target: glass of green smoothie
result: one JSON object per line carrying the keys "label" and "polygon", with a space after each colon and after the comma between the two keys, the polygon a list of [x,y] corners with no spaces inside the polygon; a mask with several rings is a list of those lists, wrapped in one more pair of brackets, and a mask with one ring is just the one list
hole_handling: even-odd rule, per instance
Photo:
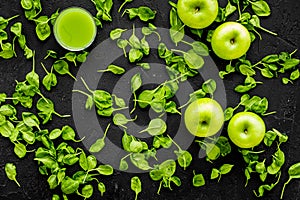
{"label": "glass of green smoothie", "polygon": [[58,43],[63,47],[68,50],[73,51],[79,51],[85,49],[92,44],[96,36],[97,28],[94,20],[92,15],[86,10],[82,8],[78,7],[71,7],[62,11],[57,18],[54,25],[54,35]]}

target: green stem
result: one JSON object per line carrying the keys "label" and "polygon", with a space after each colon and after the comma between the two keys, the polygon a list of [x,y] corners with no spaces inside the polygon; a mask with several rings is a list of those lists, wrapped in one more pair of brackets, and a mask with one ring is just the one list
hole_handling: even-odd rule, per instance
{"label": "green stem", "polygon": [[87,96],[87,97],[92,96],[80,90],[72,90],[72,92],[77,92]]}
{"label": "green stem", "polygon": [[12,17],[7,19],[7,21],[9,21],[15,18],[19,17],[19,15],[16,15]]}
{"label": "green stem", "polygon": [[290,176],[288,180],[285,184],[284,182],[284,186],[283,186],[281,194],[280,199],[283,199],[283,197],[286,185],[293,179],[291,178]]}
{"label": "green stem", "polygon": [[135,110],[136,108],[137,103],[136,105],[136,100],[137,98],[135,92],[133,93],[134,97],[134,107],[133,108],[130,112],[131,115]]}
{"label": "green stem", "polygon": [[162,186],[163,180],[161,180],[160,183],[157,193],[159,196],[160,191]]}
{"label": "green stem", "polygon": [[95,92],[91,90],[88,86],[84,79],[81,77],[81,79],[83,83],[86,88],[90,93],[94,93]]}
{"label": "green stem", "polygon": [[71,117],[71,115],[62,115],[60,114],[55,111],[53,113],[58,116],[58,117],[63,118]]}
{"label": "green stem", "polygon": [[158,40],[161,41],[161,37],[158,32],[154,31],[152,32],[154,33],[158,36]]}
{"label": "green stem", "polygon": [[290,52],[290,57],[298,51],[298,49],[295,49],[291,54]]}
{"label": "green stem", "polygon": [[262,61],[260,61],[258,62],[251,67],[256,67],[257,65],[262,64]]}
{"label": "green stem", "polygon": [[123,7],[127,2],[126,0],[121,4],[121,5],[118,10],[118,13],[120,13]]}
{"label": "green stem", "polygon": [[49,74],[48,70],[46,68],[42,62],[41,61],[41,65],[44,70],[47,74]]}
{"label": "green stem", "polygon": [[74,76],[69,72],[67,74],[71,76],[76,82],[77,80],[75,76]]}
{"label": "green stem", "polygon": [[277,36],[278,34],[271,31],[260,26],[258,28],[272,35]]}
{"label": "green stem", "polygon": [[108,71],[110,70],[107,69],[103,70],[99,70],[96,72],[103,73]]}
{"label": "green stem", "polygon": [[261,115],[266,116],[273,114],[276,114],[276,111],[274,111],[264,114]]}
{"label": "green stem", "polygon": [[181,147],[168,135],[167,135],[170,140],[171,138],[171,140],[175,146],[180,150],[178,151],[182,151]]}
{"label": "green stem", "polygon": [[109,129],[111,125],[111,123],[109,123],[106,128],[104,134],[103,138],[105,138]]}
{"label": "green stem", "polygon": [[32,72],[35,72],[35,51],[33,51],[33,61],[32,68]]}

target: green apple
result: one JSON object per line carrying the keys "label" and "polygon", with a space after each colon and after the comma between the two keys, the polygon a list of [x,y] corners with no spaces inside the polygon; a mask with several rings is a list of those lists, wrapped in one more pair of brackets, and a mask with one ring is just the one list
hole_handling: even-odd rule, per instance
{"label": "green apple", "polygon": [[202,99],[198,99],[190,104],[187,108],[184,115],[184,119],[186,127],[190,133],[198,137],[204,137],[211,136],[215,134],[222,128],[224,121],[224,113],[222,108],[218,102],[210,98],[200,98]]}
{"label": "green apple", "polygon": [[177,11],[178,15],[181,20],[185,25],[195,29],[202,29],[207,27],[214,22],[218,14],[218,1],[216,0],[178,0],[177,5]]}
{"label": "green apple", "polygon": [[248,50],[251,44],[251,37],[249,31],[242,24],[235,22],[225,22],[216,28],[212,36],[211,42],[212,48],[215,54],[219,57],[223,59],[228,60],[236,59],[244,55]]}
{"label": "green apple", "polygon": [[265,124],[262,118],[256,114],[251,112],[241,112],[236,114],[231,118],[231,119],[228,125],[228,133],[229,137],[233,143],[239,147],[244,148],[251,148],[261,143],[264,138],[266,130]]}

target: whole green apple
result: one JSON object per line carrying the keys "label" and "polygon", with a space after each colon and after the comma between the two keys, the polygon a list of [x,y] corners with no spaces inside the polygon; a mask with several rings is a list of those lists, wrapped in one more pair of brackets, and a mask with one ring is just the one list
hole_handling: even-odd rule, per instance
{"label": "whole green apple", "polygon": [[178,15],[181,20],[185,25],[195,29],[202,29],[207,27],[214,22],[218,14],[218,1],[216,0],[178,0],[177,5],[177,11]]}
{"label": "whole green apple", "polygon": [[233,143],[239,147],[244,148],[251,148],[261,143],[261,142],[264,138],[266,130],[265,124],[262,118],[256,114],[251,112],[242,112],[235,114],[231,119],[228,125],[228,133],[229,137]]}
{"label": "whole green apple", "polygon": [[215,134],[222,128],[224,121],[224,113],[222,108],[218,102],[210,98],[200,98],[202,99],[198,99],[190,104],[187,108],[185,112],[184,117],[186,127],[190,133],[198,137],[204,137],[211,136]]}
{"label": "whole green apple", "polygon": [[212,36],[211,42],[212,48],[215,54],[219,57],[223,59],[228,60],[236,59],[244,55],[248,50],[251,44],[251,39],[249,31],[241,24],[236,22],[225,22],[216,28]]}

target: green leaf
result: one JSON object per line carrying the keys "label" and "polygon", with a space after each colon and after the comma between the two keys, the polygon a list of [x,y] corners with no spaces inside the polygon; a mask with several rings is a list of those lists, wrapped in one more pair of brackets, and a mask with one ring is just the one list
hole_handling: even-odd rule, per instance
{"label": "green leaf", "polygon": [[150,135],[155,136],[163,134],[167,129],[167,125],[166,124],[163,120],[159,118],[154,118],[156,119],[152,119],[149,124],[147,128],[146,129],[141,131],[140,133],[143,132],[147,131]]}
{"label": "green leaf", "polygon": [[260,0],[258,1],[250,2],[251,4],[252,9],[255,13],[256,15],[261,16],[268,16],[272,13],[271,12],[270,8],[267,2],[262,0]]}
{"label": "green leaf", "polygon": [[13,163],[6,163],[5,166],[5,171],[6,175],[8,178],[9,179],[13,181],[15,181],[15,182],[20,188],[20,185],[17,180],[16,177],[17,174],[16,167]]}
{"label": "green leaf", "polygon": [[203,67],[204,63],[204,61],[202,57],[197,54],[194,50],[189,50],[188,52],[184,53],[184,59],[186,63],[189,67],[191,69],[199,69]]}
{"label": "green leaf", "polygon": [[142,190],[142,185],[140,180],[139,177],[135,176],[131,178],[131,190],[135,192],[135,200],[137,200],[138,195]]}
{"label": "green leaf", "polygon": [[131,89],[132,93],[134,93],[142,86],[142,82],[141,75],[138,73],[134,75],[131,79]]}
{"label": "green leaf", "polygon": [[79,182],[67,176],[63,179],[63,180],[61,184],[61,191],[66,194],[70,194],[74,193],[78,190],[79,186]]}
{"label": "green leaf", "polygon": [[213,167],[211,174],[210,179],[214,179],[218,178],[220,173],[218,169],[214,168]]}
{"label": "green leaf", "polygon": [[219,172],[220,170],[220,174],[225,174],[229,173],[234,165],[228,164],[224,164],[220,167]]}
{"label": "green leaf", "polygon": [[193,181],[193,186],[196,187],[200,187],[205,185],[205,180],[203,174],[196,174],[195,176],[194,174]]}

